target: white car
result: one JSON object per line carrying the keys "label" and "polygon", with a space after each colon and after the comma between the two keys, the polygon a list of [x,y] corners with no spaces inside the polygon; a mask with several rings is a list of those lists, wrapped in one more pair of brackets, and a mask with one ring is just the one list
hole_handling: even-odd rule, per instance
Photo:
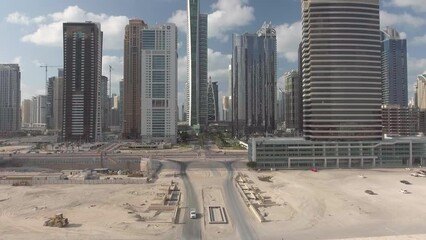
{"label": "white car", "polygon": [[192,208],[191,210],[190,208],[190,218],[192,219],[196,219],[197,217],[196,210]]}

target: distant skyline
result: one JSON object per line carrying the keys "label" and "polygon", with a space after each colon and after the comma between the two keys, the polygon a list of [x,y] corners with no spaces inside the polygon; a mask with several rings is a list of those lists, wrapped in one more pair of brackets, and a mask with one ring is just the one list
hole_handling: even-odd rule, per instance
{"label": "distant skyline", "polygon": [[[123,50],[124,28],[129,19],[142,19],[150,26],[170,22],[176,23],[179,31],[178,88],[179,107],[184,101],[184,84],[186,80],[186,0],[162,0],[150,1],[126,0],[60,1],[46,0],[42,1],[4,0],[0,12],[0,32],[3,33],[0,39],[0,63],[20,63],[22,75],[22,100],[45,92],[45,71],[40,65],[63,65],[62,36],[62,22],[79,22],[88,20],[101,23],[101,27],[104,34],[103,75],[109,77],[108,65],[112,66],[113,93],[118,93],[118,83],[123,77]],[[279,87],[283,87],[283,73],[297,68],[297,49],[301,38],[300,13],[300,0],[206,0],[201,2],[201,13],[209,13],[209,40],[208,47],[209,71],[208,76],[219,83],[219,97],[226,95],[228,90],[227,75],[229,62],[231,57],[231,43],[232,33],[254,32],[261,27],[263,22],[272,22],[277,31]],[[392,26],[407,38],[408,58],[408,85],[409,99],[413,96],[414,84],[417,76],[426,71],[426,20],[423,16],[426,12],[426,5],[423,0],[381,0],[381,28]],[[57,75],[56,69],[52,68],[48,70],[48,77]]]}

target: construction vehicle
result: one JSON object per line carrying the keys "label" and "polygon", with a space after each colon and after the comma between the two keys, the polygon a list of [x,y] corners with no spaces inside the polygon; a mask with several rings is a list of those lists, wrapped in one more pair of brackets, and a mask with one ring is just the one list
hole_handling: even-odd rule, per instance
{"label": "construction vehicle", "polygon": [[67,218],[64,218],[62,213],[58,213],[60,214],[57,214],[53,217],[48,219],[48,220],[44,222],[44,226],[56,227],[63,228],[61,227],[66,227],[69,223]]}

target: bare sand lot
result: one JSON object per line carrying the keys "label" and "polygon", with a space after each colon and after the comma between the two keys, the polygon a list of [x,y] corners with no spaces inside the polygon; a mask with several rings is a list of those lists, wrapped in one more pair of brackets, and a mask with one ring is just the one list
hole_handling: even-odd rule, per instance
{"label": "bare sand lot", "polygon": [[[426,213],[425,203],[426,195],[426,178],[409,176],[411,171],[403,169],[344,170],[334,169],[336,170],[321,170],[317,172],[308,171],[244,172],[252,179],[254,184],[266,195],[279,205],[258,209],[266,216],[267,222],[256,225],[258,235],[260,239],[283,239],[287,240],[304,239],[343,239],[347,238],[364,239],[426,239],[426,224],[423,217]],[[257,177],[266,175],[272,176],[271,182],[261,181]],[[411,184],[407,185],[400,182],[402,180],[408,180]],[[373,191],[375,195],[364,193],[368,189]],[[401,193],[401,189],[405,189],[411,193],[407,194]]]}
{"label": "bare sand lot", "polygon": [[[104,185],[51,185],[21,186],[17,187],[4,185],[0,185],[0,239],[173,239],[173,236],[180,235],[180,226],[171,224],[172,212],[148,211],[149,204],[155,201],[156,194],[169,183],[171,179],[163,178],[154,184]],[[64,228],[47,227],[43,226],[44,221],[58,213],[63,213],[64,217],[69,219],[69,226]]]}
{"label": "bare sand lot", "polygon": [[[251,184],[259,188],[263,196],[268,197],[275,205],[259,208],[261,214],[265,216],[266,222],[260,224],[239,198],[234,200],[242,205],[249,224],[255,229],[257,239],[276,240],[342,239],[363,240],[395,240],[410,239],[415,240],[426,239],[425,207],[426,191],[426,178],[409,176],[412,171],[400,169],[347,170],[338,169],[329,169],[316,172],[296,170],[268,172],[241,171],[252,180]],[[172,215],[171,211],[148,211],[151,204],[158,203],[158,193],[166,189],[172,180],[177,182],[184,193],[183,185],[175,170],[161,171],[158,181],[152,184],[102,185],[53,185],[19,186],[0,185],[0,239],[174,239],[182,239],[182,224],[171,224]],[[228,172],[222,168],[201,169],[195,164],[188,169],[188,175],[193,185],[200,207],[198,211],[202,220],[203,239],[240,239],[235,227],[240,220],[232,214],[227,195],[223,188]],[[222,224],[209,224],[209,206],[225,207],[229,223]],[[60,212],[69,219],[70,225],[65,228],[43,227],[44,220]],[[182,196],[181,207],[188,209],[185,196]],[[259,180],[259,176],[271,176],[270,181]],[[410,194],[402,194],[400,189],[406,189]],[[367,194],[364,190],[373,190],[374,195]],[[412,184],[400,183],[405,179]],[[185,217],[186,212],[182,212],[181,218]]]}

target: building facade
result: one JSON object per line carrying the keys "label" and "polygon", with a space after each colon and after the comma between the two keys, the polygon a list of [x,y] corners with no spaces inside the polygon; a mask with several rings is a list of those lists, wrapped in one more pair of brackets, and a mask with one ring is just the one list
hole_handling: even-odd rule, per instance
{"label": "building facade", "polygon": [[407,72],[407,46],[406,39],[401,38],[399,32],[392,28],[388,27],[381,31],[381,41],[382,63],[382,87],[383,91],[382,95],[383,99],[383,104],[388,105],[399,105],[402,107],[407,107],[408,103],[408,95]]}
{"label": "building facade", "polygon": [[123,132],[122,137],[125,139],[139,139],[141,134],[141,32],[146,26],[143,20],[134,19],[129,21],[129,24],[125,27],[124,46],[124,84],[123,100],[123,126],[122,128]]}
{"label": "building facade", "polygon": [[58,77],[54,79],[53,86],[53,130],[57,131],[61,131],[63,122],[63,103],[64,99],[63,94],[64,90],[63,75],[58,74]]}
{"label": "building facade", "polygon": [[62,137],[64,141],[69,141],[90,142],[102,140],[102,127],[101,98],[100,94],[102,63],[102,48],[103,38],[100,23],[84,22],[80,23],[63,23],[63,46],[64,54],[63,111]]}
{"label": "building facade", "polygon": [[268,24],[264,23],[256,34],[248,33],[240,35],[234,33],[233,38],[232,69],[232,92],[233,132],[234,136],[247,136],[254,133],[261,134],[273,133],[275,129],[275,110],[277,78],[276,68],[277,64],[277,56],[276,35],[275,30],[270,23]]}
{"label": "building facade", "polygon": [[24,127],[29,127],[31,123],[30,118],[31,100],[29,99],[25,99],[22,101],[21,112],[21,116],[22,122],[21,126]]}
{"label": "building facade", "polygon": [[302,82],[300,76],[298,72],[293,70],[284,74],[284,78],[285,90],[284,89],[285,101],[285,118],[286,128],[290,129],[294,129],[294,130],[300,137],[303,130],[303,107],[302,86]]}
{"label": "building facade", "polygon": [[109,131],[110,123],[111,102],[111,100],[108,94],[108,86],[109,82],[107,77],[102,75],[101,80],[100,94],[101,100],[101,115],[102,123],[101,121],[102,128],[102,132],[106,132]]}
{"label": "building facade", "polygon": [[303,83],[304,135],[307,140],[353,141],[370,140],[382,140],[381,109],[382,96],[381,81],[381,48],[380,41],[379,0],[302,0],[303,34],[302,38],[303,70]]}
{"label": "building facade", "polygon": [[18,64],[0,64],[0,136],[7,136],[12,135],[20,131],[21,127],[21,106],[20,108],[21,100],[21,75],[20,68]]}
{"label": "building facade", "polygon": [[426,74],[423,74],[418,76],[416,81],[415,100],[415,106],[417,106],[420,110],[426,109]]}
{"label": "building facade", "polygon": [[142,117],[141,121],[142,131],[141,136],[142,142],[148,143],[151,142],[165,142],[176,143],[177,133],[177,116],[178,111],[177,104],[177,27],[173,24],[165,24],[153,27],[147,27],[141,31],[141,43],[142,47],[141,58],[141,77],[142,81],[141,94],[141,109]]}
{"label": "building facade", "polygon": [[390,136],[414,136],[419,134],[420,130],[420,110],[416,107],[402,107],[398,104],[394,105],[382,105],[382,112],[383,134]]}
{"label": "building facade", "polygon": [[363,168],[386,167],[410,167],[426,164],[426,138],[422,137],[402,137],[400,138],[390,138],[379,141],[347,141],[343,142],[321,141],[312,141],[301,138],[253,138],[248,143],[248,155],[249,161],[257,162],[257,168],[262,169],[268,169],[273,168],[280,169],[309,168]]}
{"label": "building facade", "polygon": [[197,125],[202,128],[207,125],[208,117],[207,81],[207,71],[208,67],[207,62],[207,44],[208,40],[207,31],[208,14],[200,14],[200,0],[187,0],[188,27],[187,46],[187,81],[185,86],[186,88],[186,113],[188,123],[191,127]]}
{"label": "building facade", "polygon": [[219,121],[218,99],[218,87],[217,82],[212,82],[210,77],[208,84],[208,91],[207,95],[208,99],[208,121],[209,123]]}

